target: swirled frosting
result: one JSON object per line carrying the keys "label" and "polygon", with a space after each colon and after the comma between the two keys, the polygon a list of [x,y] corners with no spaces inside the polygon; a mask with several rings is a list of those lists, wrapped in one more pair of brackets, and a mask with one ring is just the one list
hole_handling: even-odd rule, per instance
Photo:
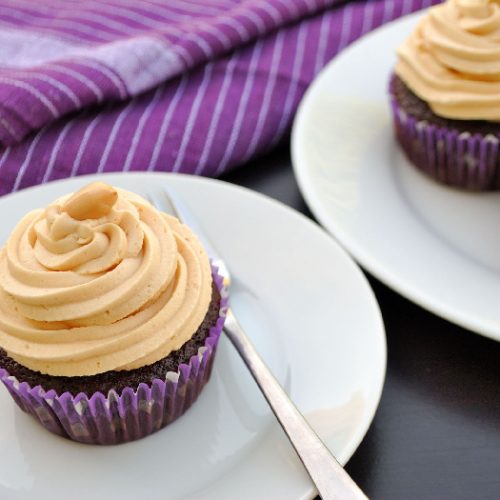
{"label": "swirled frosting", "polygon": [[156,362],[181,346],[192,336],[206,315],[211,298],[211,269],[207,255],[194,234],[174,217],[159,212],[150,204],[135,194],[100,183],[94,183],[74,194],[57,200],[47,208],[31,211],[18,223],[0,254],[0,346],[15,360],[28,368],[48,374],[68,376],[91,375],[111,370],[133,369]]}
{"label": "swirled frosting", "polygon": [[398,50],[399,59],[395,70],[397,74],[414,93],[429,104],[434,113],[445,118],[500,121],[500,5],[498,1],[488,0],[449,0],[444,3],[429,9],[428,13],[411,35]]}

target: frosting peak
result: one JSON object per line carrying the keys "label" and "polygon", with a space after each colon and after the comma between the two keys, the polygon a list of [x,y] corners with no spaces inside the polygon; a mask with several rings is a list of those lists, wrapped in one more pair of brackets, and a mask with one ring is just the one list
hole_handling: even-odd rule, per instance
{"label": "frosting peak", "polygon": [[29,368],[53,375],[90,375],[110,370],[131,369],[153,363],[183,345],[197,329],[207,312],[211,296],[211,271],[207,255],[192,232],[173,217],[159,212],[147,202],[134,194],[95,182],[72,195],[57,200],[45,209],[33,210],[19,222],[0,254],[0,344],[12,358]]}
{"label": "frosting peak", "polygon": [[51,271],[73,271],[85,275],[104,272],[115,266],[125,258],[137,257],[143,247],[144,231],[141,225],[139,212],[133,204],[125,205],[122,199],[118,204],[118,192],[113,188],[102,183],[93,183],[83,188],[60,204],[56,203],[46,209],[43,216],[33,225],[30,237],[34,243],[33,251],[37,261]]}
{"label": "frosting peak", "polygon": [[429,9],[428,13],[398,50],[399,59],[395,71],[411,90],[428,104],[437,115],[452,119],[500,121],[500,3],[494,0],[447,0],[446,2]]}

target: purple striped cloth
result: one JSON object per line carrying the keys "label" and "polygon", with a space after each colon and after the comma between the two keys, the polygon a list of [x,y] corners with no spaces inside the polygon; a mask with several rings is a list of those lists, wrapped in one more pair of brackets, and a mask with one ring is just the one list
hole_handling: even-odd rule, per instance
{"label": "purple striped cloth", "polygon": [[53,179],[98,172],[144,170],[172,171],[215,176],[273,147],[288,133],[297,105],[307,86],[327,61],[355,39],[388,21],[438,2],[440,0],[360,0],[346,3],[339,0],[163,0],[0,0],[0,195]]}

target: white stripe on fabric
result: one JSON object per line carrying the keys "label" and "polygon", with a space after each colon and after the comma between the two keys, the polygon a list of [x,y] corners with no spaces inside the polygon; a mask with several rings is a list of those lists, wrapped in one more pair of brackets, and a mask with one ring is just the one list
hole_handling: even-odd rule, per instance
{"label": "white stripe on fabric", "polygon": [[225,168],[231,157],[239,135],[243,119],[253,85],[255,74],[262,48],[262,39],[259,39],[253,48],[247,75],[238,106],[236,116],[227,147],[215,174],[216,175],[220,174]]}
{"label": "white stripe on fabric", "polygon": [[50,127],[47,125],[38,132],[33,139],[28,149],[27,154],[25,158],[18,171],[12,190],[13,193],[18,190],[23,177],[26,170],[31,161],[34,150],[38,143],[40,139],[48,129]]}
{"label": "white stripe on fabric", "polygon": [[[121,6],[115,4],[111,5],[103,3],[99,1],[100,2],[94,2],[86,3],[87,6],[91,5],[95,11],[107,13],[116,14],[124,18],[129,19],[141,24],[145,27],[150,28],[160,28],[163,30],[179,32],[183,31],[176,26],[166,24],[164,20],[171,21],[175,17],[167,15],[163,15],[158,11],[151,14],[157,17],[155,18],[150,17],[143,14],[144,10],[138,11],[137,9],[141,6],[138,4],[134,5],[134,9]],[[160,17],[163,21],[156,19]]]}
{"label": "white stripe on fabric", "polygon": [[[192,16],[193,12],[199,15],[200,11],[200,7],[199,3],[194,4],[190,4],[185,1],[173,0],[168,0],[168,2],[161,6],[166,10],[171,7],[177,6],[178,10],[186,12],[185,16]],[[227,9],[223,7],[216,8],[206,3],[203,7],[203,14],[213,15],[217,16],[224,12]],[[157,7],[161,7],[157,3],[153,3]],[[170,9],[167,11],[171,12]]]}
{"label": "white stripe on fabric", "polygon": [[[235,4],[234,0],[210,0],[209,3],[213,6],[215,6],[220,7],[225,9],[229,6],[234,6]],[[199,0],[179,0],[184,3],[189,3],[193,5],[199,5]]]}
{"label": "white stripe on fabric", "polygon": [[[68,22],[73,23],[76,18],[77,22],[84,21],[100,24],[106,28],[119,32],[120,35],[124,35],[141,31],[141,27],[133,27],[100,14],[100,13],[91,12],[87,9],[79,9],[75,16],[75,10],[73,8],[69,14],[63,11],[58,13],[57,18],[58,22]],[[16,7],[22,4],[32,9],[36,9],[36,13],[29,13],[28,16],[48,16],[48,19],[42,19],[45,21],[52,21],[54,18],[54,10],[42,4],[33,2],[30,0],[16,0]],[[104,30],[92,27],[92,29],[109,33],[109,30]],[[82,7],[86,7],[86,3],[82,3]]]}
{"label": "white stripe on fabric", "polygon": [[[206,57],[208,58],[212,56],[213,54],[213,50],[211,46],[200,36],[197,33],[193,32],[189,32],[191,33],[187,33],[183,40],[193,40],[203,52]],[[176,50],[175,46],[173,50]]]}
{"label": "white stripe on fabric", "polygon": [[402,16],[409,14],[411,11],[412,4],[412,0],[403,0],[403,3],[401,15]]}
{"label": "white stripe on fabric", "polygon": [[[92,26],[92,28],[100,33],[108,33],[111,29],[120,36],[136,34],[142,31],[142,28],[137,26],[130,26],[109,17],[88,11],[80,10],[77,15],[79,21],[81,20],[99,24],[105,28],[110,28],[106,29]],[[65,21],[74,19],[72,16],[60,16],[59,18]],[[112,37],[117,38],[116,34]]]}
{"label": "white stripe on fabric", "polygon": [[162,147],[164,143],[165,136],[167,132],[169,124],[178,102],[183,94],[189,79],[188,75],[185,74],[181,79],[177,88],[164,116],[159,132],[147,170],[150,171],[154,170]]}
{"label": "white stripe on fabric", "polygon": [[96,171],[98,173],[102,173],[105,167],[119,130],[123,122],[128,115],[132,109],[136,107],[139,100],[137,99],[133,99],[126,105],[118,115],[112,128],[105,145],[99,164]]}
{"label": "white stripe on fabric", "polygon": [[266,11],[275,22],[279,25],[281,25],[284,21],[283,17],[278,9],[272,4],[264,2],[264,3],[260,4],[259,7]]}
{"label": "white stripe on fabric", "polygon": [[231,49],[231,42],[225,33],[218,29],[214,26],[207,23],[203,23],[202,28],[205,33],[212,34],[221,44],[225,50]]}
{"label": "white stripe on fabric", "polygon": [[[31,18],[31,25],[27,26],[26,23],[22,28],[30,28],[33,30],[38,29],[39,27],[51,29],[55,32],[59,29],[65,29],[78,32],[88,37],[89,35],[102,41],[110,41],[118,38],[116,34],[112,34],[100,30],[92,29],[85,25],[75,22],[67,20],[60,20],[56,18],[46,19],[41,19],[39,15],[29,13],[18,8],[14,9],[2,5],[1,14],[4,17],[9,17],[19,21],[26,22],[27,18]],[[89,40],[81,35],[80,39],[88,44]]]}
{"label": "white stripe on fabric", "polygon": [[347,4],[343,11],[342,21],[341,34],[338,49],[338,51],[342,50],[348,43],[350,38],[351,32],[352,26],[351,28],[352,18],[352,4]]}
{"label": "white stripe on fabric", "polygon": [[372,30],[373,23],[374,7],[375,3],[372,1],[368,1],[365,5],[363,9],[363,21],[361,31],[362,34],[366,34],[368,32]]}
{"label": "white stripe on fabric", "polygon": [[[108,12],[114,15],[125,17],[143,25],[146,28],[158,28],[162,34],[170,32],[180,35],[185,34],[185,31],[180,29],[176,25],[170,24],[150,18],[125,8],[116,6],[111,7],[97,2],[94,12],[99,13],[94,15],[99,17],[106,26],[107,17],[98,15],[102,12]],[[113,24],[117,26],[116,31],[121,30],[125,34],[136,34],[146,31],[140,27],[132,27],[123,22],[113,21]],[[185,20],[187,15],[183,15],[170,11],[165,11],[162,17],[169,21],[182,19]],[[191,33],[196,37],[197,33]],[[214,35],[218,37],[222,34]]]}
{"label": "white stripe on fabric", "polygon": [[391,20],[393,16],[394,8],[395,4],[395,0],[385,0],[384,3],[382,20],[382,24],[384,24]]}
{"label": "white stripe on fabric", "polygon": [[[161,17],[164,21],[146,16],[137,11],[138,4],[134,9],[124,7],[117,5],[110,6],[101,2],[89,2],[85,1],[86,12],[93,12],[98,15],[101,14],[111,13],[112,15],[131,20],[143,26],[132,28],[126,24],[121,22],[122,29],[131,30],[130,32],[136,32],[140,33],[146,31],[144,28],[149,29],[159,29],[162,34],[170,33],[179,35],[185,32],[170,22],[180,17],[185,18],[185,16],[173,15],[165,16],[156,11],[156,17]],[[171,23],[166,25],[165,20]],[[114,22],[120,23],[119,20]]]}
{"label": "white stripe on fabric", "polygon": [[202,101],[204,95],[212,73],[214,63],[210,63],[205,66],[203,77],[193,100],[191,109],[189,113],[180,145],[172,170],[174,172],[178,172],[184,160],[187,145],[191,137],[192,130],[196,120]]}
{"label": "white stripe on fabric", "polygon": [[54,118],[58,117],[59,113],[57,109],[53,103],[43,94],[37,89],[31,85],[25,82],[12,79],[5,77],[0,77],[0,83],[4,83],[8,85],[22,89],[29,93],[36,98],[48,109]]}
{"label": "white stripe on fabric", "polygon": [[[37,26],[36,29],[36,33],[42,33],[46,34],[52,38],[65,43],[82,44],[81,38],[72,35],[67,33],[57,32],[51,29]],[[28,31],[28,29],[32,35],[34,32],[34,27],[20,27],[17,23],[8,20],[2,19],[1,12],[0,8],[0,26],[4,26],[7,30]]]}
{"label": "white stripe on fabric", "polygon": [[50,76],[33,71],[24,71],[14,70],[13,72],[15,76],[19,76],[37,80],[42,81],[57,89],[72,101],[74,105],[79,108],[83,106],[78,96],[69,87],[58,80],[51,77]]}
{"label": "white stripe on fabric", "polygon": [[73,78],[89,88],[93,92],[96,97],[98,102],[100,102],[103,100],[104,96],[100,88],[91,80],[84,75],[72,69],[57,63],[52,63],[43,65],[48,69],[56,72],[66,74],[64,75],[69,75]]}
{"label": "white stripe on fabric", "polygon": [[153,97],[149,103],[145,108],[143,113],[140,118],[136,129],[134,133],[128,153],[123,167],[123,171],[129,171],[136,150],[146,122],[157,103],[165,88],[164,86],[159,86],[154,93]]}
{"label": "white stripe on fabric", "polygon": [[[122,21],[116,20],[117,9],[105,9],[108,13],[113,14],[113,18],[108,16],[100,10],[92,11],[86,8],[88,5],[86,0],[82,4],[83,9],[80,9],[75,16],[71,14],[64,16],[59,15],[59,19],[72,21],[71,20],[77,18],[77,22],[81,20],[99,24],[105,28],[110,28],[122,36],[125,35],[132,35],[140,33],[143,29],[139,26],[130,26]],[[108,29],[96,28],[92,28],[99,31],[99,33],[109,33]],[[163,23],[163,28],[170,28]],[[101,8],[106,7],[98,3]],[[48,13],[50,13],[52,9],[47,9]],[[134,21],[140,23],[136,17]],[[113,38],[117,38],[115,34]]]}
{"label": "white stripe on fabric", "polygon": [[285,7],[289,14],[290,14],[295,17],[298,15],[298,10],[297,5],[293,2],[288,1],[290,0],[278,0],[280,4],[284,7]]}
{"label": "white stripe on fabric", "polygon": [[194,61],[191,55],[188,50],[184,47],[180,45],[177,44],[172,47],[172,52],[176,53],[179,57],[185,61],[185,66],[192,67],[194,66]]}
{"label": "white stripe on fabric", "polygon": [[[237,0],[209,0],[210,4],[215,6],[227,8],[229,6],[233,6],[236,2],[237,4]],[[199,0],[176,0],[179,1],[186,2],[195,5],[199,5]],[[157,2],[162,0],[153,0],[156,4]]]}
{"label": "white stripe on fabric", "polygon": [[256,125],[246,153],[244,154],[242,163],[249,159],[254,153],[261,136],[266,117],[267,118],[271,102],[271,98],[280,68],[279,63],[282,56],[283,46],[283,32],[281,29],[276,37],[273,50],[271,64],[271,70],[268,77]]}
{"label": "white stripe on fabric", "polygon": [[[35,29],[39,30],[42,29],[54,32],[53,24],[58,25],[62,28],[66,28],[85,33],[104,40],[115,40],[119,38],[119,35],[136,34],[144,30],[140,27],[134,27],[130,26],[125,23],[114,20],[99,14],[102,12],[108,12],[126,17],[133,20],[138,23],[142,23],[147,28],[156,27],[160,29],[162,33],[172,32],[178,34],[182,34],[185,32],[172,24],[167,24],[145,16],[140,14],[135,10],[130,10],[116,5],[110,6],[97,2],[98,9],[95,9],[94,13],[88,10],[80,10],[78,13],[79,20],[81,19],[99,23],[106,27],[109,27],[120,34],[111,34],[107,31],[100,28],[89,27],[86,25],[75,24],[72,17],[65,16],[56,18],[40,19],[41,12],[48,13],[53,11],[50,9],[42,9],[38,6],[38,13],[30,13],[22,10],[22,15],[18,9],[13,9],[6,15],[18,19],[24,20],[25,17],[37,18],[36,26],[28,26],[31,30]],[[188,14],[180,14],[176,12],[164,10],[163,6],[156,7],[162,7],[163,16],[159,10],[156,14],[169,21],[176,20],[184,20],[192,15]],[[81,41],[88,43],[88,39],[83,39],[79,36],[68,35],[74,40]],[[215,34],[223,44],[221,37],[225,36],[221,33]],[[26,4],[31,7],[36,6],[31,1]],[[206,47],[201,48],[206,53]],[[5,13],[2,7],[2,14],[6,14]],[[194,37],[199,39],[195,33]],[[202,39],[201,46],[204,43]]]}
{"label": "white stripe on fabric", "polygon": [[[200,12],[200,4],[190,5],[183,1],[170,0],[167,2],[161,4],[154,2],[142,0],[142,5],[149,5],[155,9],[155,14],[175,13],[180,18],[185,18],[192,17],[192,13],[199,14]],[[209,5],[203,5],[203,12],[209,15],[219,15],[224,9],[222,7],[218,9]],[[171,7],[178,5],[177,10],[172,12]],[[113,6],[115,3],[106,2],[107,5]],[[132,3],[132,7],[136,6],[134,2],[129,2]],[[182,11],[184,12],[177,12]]]}
{"label": "white stripe on fabric", "polygon": [[[210,0],[210,3],[215,6],[219,6],[224,8],[225,9],[226,9],[233,6],[238,3],[239,0],[238,1],[234,0]],[[199,0],[182,0],[192,4],[199,5]]]}
{"label": "white stripe on fabric", "polygon": [[[191,16],[193,11],[199,13],[200,6],[199,2],[190,3],[186,0],[179,1],[171,0],[168,2],[163,2],[161,3],[144,0],[140,3],[150,5],[156,15],[161,15],[161,13],[170,12],[169,7],[177,5],[181,7],[177,9],[181,11],[184,6],[186,13],[182,14],[176,13],[180,18],[180,16],[184,17]],[[203,10],[209,14],[219,15],[222,10],[227,10],[227,6],[233,6],[235,2],[216,2],[211,0],[208,9]],[[122,0],[119,5],[128,4],[132,7],[139,7],[136,0],[132,1]],[[96,3],[102,3],[108,6],[113,7],[117,6],[116,2],[111,2],[103,0],[100,0]],[[80,0],[75,0],[74,3],[80,3]],[[221,8],[217,10],[216,6]],[[68,2],[72,0],[67,0]]]}
{"label": "white stripe on fabric", "polygon": [[[142,24],[145,28],[158,28],[162,34],[171,32],[181,36],[185,34],[185,31],[172,24],[167,24],[163,21],[159,21],[156,19],[149,18],[139,13],[135,10],[132,11],[126,8],[104,5],[98,2],[95,8],[96,12],[109,12],[115,15],[117,14]],[[210,25],[204,18],[198,18],[194,21],[201,27],[205,24],[204,30],[211,33],[227,48],[229,48],[229,42],[226,36],[215,27]],[[162,16],[157,10],[157,12],[164,20],[175,21],[180,19],[185,20],[187,16],[170,11],[165,11]],[[205,43],[202,39],[201,44]],[[206,52],[206,46],[203,50]],[[144,31],[140,28],[138,29]]]}
{"label": "white stripe on fabric", "polygon": [[6,118],[2,117],[0,117],[0,125],[4,127],[4,128],[16,142],[19,142],[23,139],[16,132],[9,122],[8,122]]}
{"label": "white stripe on fabric", "polygon": [[9,156],[12,150],[12,147],[7,147],[3,152],[0,159],[0,170]]}
{"label": "white stripe on fabric", "polygon": [[100,72],[108,78],[115,86],[119,92],[122,99],[127,97],[127,90],[124,83],[117,75],[106,66],[99,62],[88,58],[84,58],[73,61],[75,64],[90,68]]}
{"label": "white stripe on fabric", "polygon": [[47,182],[52,172],[56,159],[61,147],[62,143],[68,132],[72,128],[76,122],[76,119],[75,119],[68,122],[64,127],[60,133],[53,147],[47,167],[45,173],[43,177],[42,182],[43,183]]}
{"label": "white stripe on fabric", "polygon": [[248,10],[243,11],[239,14],[250,20],[256,27],[259,35],[262,35],[266,30],[265,24],[262,18],[255,13],[255,12]]}
{"label": "white stripe on fabric", "polygon": [[306,3],[308,11],[309,14],[313,13],[317,8],[316,2],[313,0],[302,0]]}
{"label": "white stripe on fabric", "polygon": [[80,166],[81,160],[86,149],[87,144],[94,129],[101,120],[105,117],[107,112],[111,106],[108,105],[105,109],[98,113],[94,119],[90,123],[86,129],[78,150],[70,173],[70,177],[74,177],[77,173]]}
{"label": "white stripe on fabric", "polygon": [[277,131],[271,143],[271,146],[276,144],[280,138],[288,124],[297,90],[298,84],[300,77],[300,71],[303,61],[306,36],[309,27],[309,23],[307,21],[300,23],[299,31],[297,37],[297,46],[294,57],[292,69],[292,75],[286,98],[283,112],[281,116]]}
{"label": "white stripe on fabric", "polygon": [[238,34],[243,42],[248,41],[250,37],[250,35],[246,27],[241,23],[237,19],[229,17],[225,17],[225,18],[220,20],[220,23],[228,26],[234,29]]}
{"label": "white stripe on fabric", "polygon": [[324,65],[326,61],[324,60],[327,47],[327,43],[330,30],[330,25],[329,21],[330,13],[325,11],[322,16],[319,32],[318,50],[316,54],[316,58],[315,65],[314,74],[317,74]]}
{"label": "white stripe on fabric", "polygon": [[[127,5],[124,8],[137,6],[137,0],[120,0],[117,2],[106,0],[86,0],[84,3],[94,4],[98,2],[110,7]],[[54,7],[66,7],[68,4],[82,6],[82,0],[44,0],[46,4],[50,4]],[[146,4],[154,8],[165,10],[167,8],[164,1],[162,2],[147,0],[142,0],[141,4]],[[230,0],[229,1],[221,0],[220,1],[210,0],[210,4],[213,6],[218,6],[222,8],[226,8],[229,6],[233,6],[235,2]],[[199,0],[192,1],[186,0],[177,0],[175,3],[184,5],[186,3],[199,7]],[[159,11],[159,10],[153,11],[156,15]],[[169,4],[174,4],[174,1],[170,1]]]}
{"label": "white stripe on fabric", "polygon": [[230,83],[231,83],[235,67],[238,61],[239,54],[237,53],[232,56],[226,66],[226,70],[223,79],[220,92],[217,98],[215,108],[209,126],[207,136],[204,143],[197,167],[194,174],[199,175],[204,170],[209,156],[216,133],[221,113],[224,107]]}

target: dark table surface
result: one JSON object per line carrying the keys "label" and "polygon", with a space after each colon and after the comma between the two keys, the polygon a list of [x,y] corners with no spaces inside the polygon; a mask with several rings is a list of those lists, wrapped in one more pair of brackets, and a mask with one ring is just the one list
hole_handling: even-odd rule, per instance
{"label": "dark table surface", "polygon": [[[388,356],[387,374],[381,402],[373,422],[364,440],[345,468],[371,499],[500,499],[500,344],[447,322],[410,302],[367,274],[383,314],[387,336]],[[284,145],[274,152],[226,175],[222,179],[266,194],[313,218],[301,195],[292,171],[288,144]]]}

